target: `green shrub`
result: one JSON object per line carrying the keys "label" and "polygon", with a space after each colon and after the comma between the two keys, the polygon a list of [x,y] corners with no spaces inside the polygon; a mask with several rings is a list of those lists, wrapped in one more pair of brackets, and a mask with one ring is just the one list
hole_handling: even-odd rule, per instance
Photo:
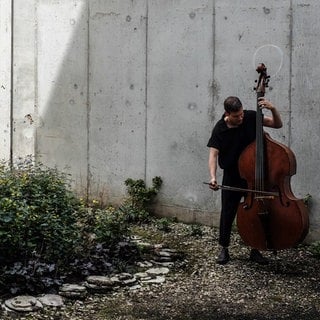
{"label": "green shrub", "polygon": [[149,212],[147,211],[148,207],[152,202],[158,193],[161,187],[162,183],[162,178],[157,176],[152,179],[152,187],[148,188],[145,183],[142,179],[134,180],[130,178],[125,181],[127,188],[128,197],[120,209],[126,216],[129,222],[143,222],[149,220]]}
{"label": "green shrub", "polygon": [[193,236],[198,237],[202,237],[203,235],[203,231],[201,225],[197,224],[192,224],[190,227],[191,231],[190,229],[190,235]]}
{"label": "green shrub", "polygon": [[310,207],[312,201],[312,197],[308,192],[308,195],[307,193],[303,199],[304,204],[308,207]]}
{"label": "green shrub", "polygon": [[2,163],[0,170],[0,251],[2,258],[12,261],[17,259],[40,256],[45,260],[58,260],[73,254],[73,249],[79,238],[78,231],[76,227],[77,216],[76,213],[79,207],[79,202],[68,188],[68,176],[55,169],[48,168],[41,164],[35,164],[30,157],[11,167]]}
{"label": "green shrub", "polygon": [[127,219],[122,211],[113,207],[109,207],[104,209],[100,208],[97,209],[87,208],[80,219],[79,218],[78,224],[83,241],[82,246],[82,251],[84,254],[85,252],[89,253],[96,244],[101,244],[106,247],[111,247],[119,241],[123,240],[123,238],[129,235],[129,225]]}
{"label": "green shrub", "polygon": [[131,259],[130,253],[126,252],[126,247],[122,247],[118,244],[129,235],[129,223],[137,220],[142,221],[149,215],[145,207],[151,203],[158,191],[162,182],[159,177],[153,178],[153,188],[147,188],[142,180],[135,181],[131,179],[126,180],[129,197],[119,209],[111,208],[101,208],[94,199],[91,204],[86,204],[71,191],[71,181],[70,176],[55,169],[49,168],[42,164],[34,161],[30,156],[12,165],[0,162],[0,292],[11,289],[12,293],[38,290],[59,284],[65,276],[85,275],[98,272],[104,274],[112,269],[115,261],[120,265],[123,261]]}
{"label": "green shrub", "polygon": [[52,261],[66,263],[72,259],[89,255],[93,247],[98,243],[107,246],[111,246],[128,234],[128,223],[135,221],[145,221],[149,215],[146,209],[156,195],[162,183],[161,178],[156,177],[152,180],[153,184],[152,188],[147,188],[142,180],[126,179],[125,184],[127,185],[129,197],[119,209],[110,208],[104,209],[98,208],[95,204],[90,206],[84,206],[70,190],[71,181],[70,176],[55,169],[49,168],[40,163],[36,163],[29,157],[9,167],[4,162],[0,166],[0,256],[6,261],[18,261],[38,258],[44,261]]}
{"label": "green shrub", "polygon": [[155,220],[155,222],[157,229],[165,232],[170,232],[171,230],[170,223],[170,219],[163,217],[165,218],[160,218]]}
{"label": "green shrub", "polygon": [[309,246],[309,250],[312,254],[315,257],[319,259],[320,259],[320,241],[316,241],[314,242]]}

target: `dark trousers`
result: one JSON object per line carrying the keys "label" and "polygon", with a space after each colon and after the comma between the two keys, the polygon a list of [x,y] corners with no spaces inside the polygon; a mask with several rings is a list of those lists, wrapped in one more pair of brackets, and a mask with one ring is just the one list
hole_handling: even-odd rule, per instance
{"label": "dark trousers", "polygon": [[[234,220],[236,216],[238,206],[242,197],[245,193],[235,191],[223,190],[221,192],[221,212],[220,219],[219,240],[219,244],[224,247],[228,247],[230,243],[231,231]],[[246,181],[240,178],[239,174],[237,169],[233,170],[224,170],[222,184],[228,186],[246,188]]]}

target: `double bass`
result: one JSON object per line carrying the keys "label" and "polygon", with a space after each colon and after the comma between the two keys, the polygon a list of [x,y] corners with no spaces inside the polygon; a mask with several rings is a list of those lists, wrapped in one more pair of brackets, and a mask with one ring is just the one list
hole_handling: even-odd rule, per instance
{"label": "double bass", "polygon": [[248,191],[238,206],[237,217],[237,225],[240,236],[247,245],[260,250],[272,250],[274,251],[291,248],[302,242],[308,232],[309,224],[308,211],[306,206],[302,200],[295,197],[291,189],[290,182],[291,176],[296,173],[296,161],[294,153],[286,146],[272,139],[269,134],[263,130],[263,114],[258,102],[259,97],[263,97],[270,78],[267,74],[267,69],[265,65],[261,63],[256,70],[259,74],[259,78],[255,89],[257,94],[256,138],[256,140],[246,147],[240,156],[238,165],[241,177],[247,181]]}

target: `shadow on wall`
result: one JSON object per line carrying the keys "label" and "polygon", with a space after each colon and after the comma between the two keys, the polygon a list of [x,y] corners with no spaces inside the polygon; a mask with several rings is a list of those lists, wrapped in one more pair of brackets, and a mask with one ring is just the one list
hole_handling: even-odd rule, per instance
{"label": "shadow on wall", "polygon": [[113,201],[124,193],[124,180],[129,177],[144,177],[145,151],[145,57],[145,20],[141,18],[145,16],[145,0],[136,5],[131,2],[112,3],[103,1],[75,0],[77,1],[56,1],[52,3],[39,0],[37,10],[37,37],[38,101],[41,124],[37,129],[36,144],[37,154],[44,163],[68,171],[75,179],[75,189],[85,195],[88,191],[95,197],[111,197]]}
{"label": "shadow on wall", "polygon": [[[212,67],[203,61],[212,62],[212,31],[210,27],[204,34],[202,28],[204,23],[212,27],[212,8],[207,6],[207,0],[200,3],[177,4],[127,0],[123,1],[80,0],[76,1],[39,2],[37,10],[38,20],[38,91],[39,113],[43,124],[37,129],[37,153],[45,163],[62,168],[66,167],[76,180],[76,190],[86,193],[88,189],[91,195],[114,203],[120,202],[125,194],[124,181],[128,178],[150,180],[155,176],[162,176],[164,184],[159,196],[161,202],[173,207],[198,209],[212,202],[212,196],[201,183],[207,176],[207,150],[206,145],[210,129],[205,126],[209,125],[208,107],[212,108],[211,87]],[[163,22],[171,21],[169,27]]]}

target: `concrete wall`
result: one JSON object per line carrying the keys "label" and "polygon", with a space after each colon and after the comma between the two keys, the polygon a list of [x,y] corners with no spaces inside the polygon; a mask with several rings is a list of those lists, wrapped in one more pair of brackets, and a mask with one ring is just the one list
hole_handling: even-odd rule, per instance
{"label": "concrete wall", "polygon": [[1,112],[0,131],[0,159],[10,159],[11,151],[10,146],[11,148],[11,88],[12,80],[11,76],[12,60],[11,40],[12,38],[12,9],[10,0],[4,0],[0,2],[0,108]]}
{"label": "concrete wall", "polygon": [[297,157],[297,174],[292,177],[292,187],[296,197],[303,197],[308,193],[312,195],[310,239],[320,239],[320,223],[318,186],[319,142],[319,90],[318,37],[320,25],[317,17],[320,7],[318,0],[303,1],[291,0],[276,1],[248,0],[243,1],[213,0],[17,0],[2,0],[0,6],[0,55],[0,101],[3,112],[0,123],[1,157],[6,158],[35,154],[45,163],[68,171],[73,175],[76,191],[117,204],[125,195],[124,181],[128,178],[143,178],[149,185],[154,176],[161,176],[164,184],[157,202],[156,213],[166,216],[175,216],[184,221],[217,224],[220,206],[220,192],[212,193],[202,182],[208,180],[207,158],[208,152],[206,145],[214,123],[221,117],[224,97],[238,94],[246,108],[255,109],[254,80],[258,77],[255,68],[260,61],[266,64],[272,77],[267,95],[279,108],[284,124],[283,129],[270,131],[272,137],[291,147]]}

